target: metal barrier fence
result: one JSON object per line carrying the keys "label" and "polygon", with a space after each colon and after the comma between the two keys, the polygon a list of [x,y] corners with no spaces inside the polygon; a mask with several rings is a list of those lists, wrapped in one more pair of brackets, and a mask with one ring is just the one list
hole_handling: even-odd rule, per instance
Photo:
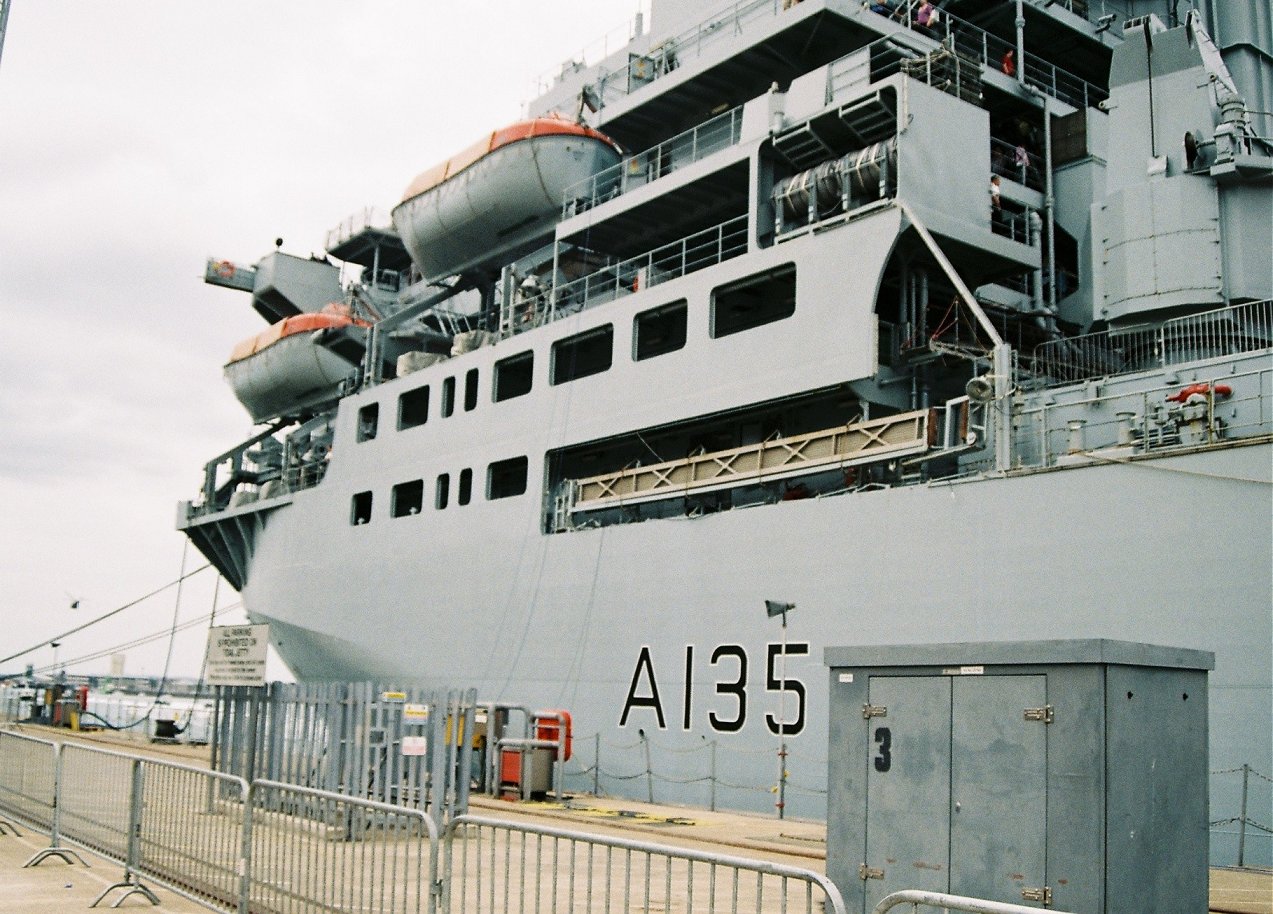
{"label": "metal barrier fence", "polygon": [[241,912],[339,911],[373,911],[383,914],[419,914],[435,910],[437,875],[437,830],[423,811],[269,781],[256,781],[250,786],[249,817],[244,836],[244,855],[248,862]]}
{"label": "metal barrier fence", "polygon": [[195,768],[69,743],[62,746],[56,800],[62,834],[68,841],[124,865],[123,879],[101,892],[98,902],[117,889],[124,891],[121,899],[137,892],[158,903],[141,879],[143,875],[166,884],[181,895],[228,909],[237,909],[243,892],[242,841],[248,785],[241,779]]}
{"label": "metal barrier fence", "polygon": [[448,691],[367,682],[359,683],[274,683],[264,688],[219,688],[212,748],[212,768],[250,780],[269,780],[428,811],[437,827],[450,815],[467,810],[469,777],[456,777],[456,772],[470,772],[476,700],[476,691]]}
{"label": "metal barrier fence", "polygon": [[26,823],[45,830],[54,830],[56,814],[56,777],[58,746],[54,742],[8,732],[0,732],[0,808]]}
{"label": "metal barrier fence", "polygon": [[626,911],[723,911],[844,912],[844,903],[837,889],[825,876],[802,868],[640,842],[472,816],[461,816],[450,822],[445,835],[442,909],[452,914],[480,914],[514,910],[521,912]]}

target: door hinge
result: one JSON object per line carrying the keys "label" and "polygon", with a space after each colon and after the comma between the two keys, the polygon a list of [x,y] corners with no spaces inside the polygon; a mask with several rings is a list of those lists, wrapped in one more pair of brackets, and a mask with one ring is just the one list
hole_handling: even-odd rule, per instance
{"label": "door hinge", "polygon": [[869,867],[866,863],[862,863],[859,868],[858,875],[861,880],[876,879],[883,879],[885,875],[884,870]]}
{"label": "door hinge", "polygon": [[1023,900],[1039,902],[1046,906],[1052,904],[1052,893],[1050,887],[1045,886],[1040,888],[1030,888],[1022,889],[1021,896]]}
{"label": "door hinge", "polygon": [[1053,706],[1048,705],[1038,708],[1026,708],[1024,711],[1024,719],[1027,721],[1036,721],[1048,724],[1052,723],[1054,719]]}
{"label": "door hinge", "polygon": [[862,711],[864,719],[869,719],[875,717],[887,717],[887,708],[884,706],[875,706],[868,703],[863,705]]}

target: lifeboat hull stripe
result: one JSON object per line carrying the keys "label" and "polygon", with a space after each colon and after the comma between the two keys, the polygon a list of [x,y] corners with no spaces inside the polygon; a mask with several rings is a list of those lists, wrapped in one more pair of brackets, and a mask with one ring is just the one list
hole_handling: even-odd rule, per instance
{"label": "lifeboat hull stripe", "polygon": [[456,155],[417,176],[403,194],[403,203],[442,184],[496,150],[514,143],[543,136],[560,135],[591,138],[611,146],[617,151],[621,151],[615,142],[603,134],[589,127],[562,118],[544,117],[519,122],[491,133]]}
{"label": "lifeboat hull stripe", "polygon": [[235,346],[227,363],[232,364],[247,358],[291,335],[325,329],[344,327],[353,324],[366,327],[368,323],[340,314],[306,313],[289,317],[272,325],[260,333],[241,342]]}

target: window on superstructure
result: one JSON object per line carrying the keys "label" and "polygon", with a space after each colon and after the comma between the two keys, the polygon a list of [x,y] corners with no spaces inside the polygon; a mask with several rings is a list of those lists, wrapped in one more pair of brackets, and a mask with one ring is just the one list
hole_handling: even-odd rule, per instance
{"label": "window on superstructure", "polygon": [[711,337],[718,338],[741,332],[790,317],[794,314],[796,299],[796,278],[794,265],[787,265],[776,270],[728,285],[714,291],[711,312]]}
{"label": "window on superstructure", "polygon": [[612,363],[613,339],[613,325],[607,325],[555,342],[552,349],[551,384],[556,385],[576,380],[608,370]]}
{"label": "window on superstructure", "polygon": [[441,510],[447,508],[449,497],[449,474],[444,473],[437,477],[435,492],[435,508]]}
{"label": "window on superstructure", "polygon": [[454,412],[455,403],[456,381],[454,377],[448,377],[443,381],[441,411],[441,416],[444,418],[452,416]]}
{"label": "window on superstructure", "polygon": [[423,480],[418,479],[413,481],[402,483],[394,486],[391,491],[391,516],[395,518],[418,514],[422,508],[423,492]]}
{"label": "window on superstructure", "polygon": [[466,373],[465,380],[464,407],[464,411],[471,411],[477,406],[479,371],[475,368],[470,370]]}
{"label": "window on superstructure", "polygon": [[496,362],[494,372],[494,401],[498,402],[525,395],[532,389],[533,369],[533,351],[528,351]]}
{"label": "window on superstructure", "polygon": [[398,403],[398,416],[397,427],[399,431],[419,426],[427,422],[429,405],[430,387],[426,385],[400,395]]}
{"label": "window on superstructure", "polygon": [[351,525],[362,525],[370,523],[373,498],[371,490],[353,494],[351,502],[351,514],[350,521]]}
{"label": "window on superstructure", "polygon": [[378,426],[378,419],[379,403],[371,403],[360,408],[358,412],[358,421],[356,433],[356,441],[361,442],[372,440],[376,437]]}
{"label": "window on superstructure", "polygon": [[471,468],[465,468],[460,472],[458,480],[457,503],[462,506],[470,503],[472,487],[472,472]]}
{"label": "window on superstructure", "polygon": [[686,343],[687,323],[687,301],[681,301],[637,314],[634,321],[633,359],[639,361],[683,349]]}
{"label": "window on superstructure", "polygon": [[488,468],[487,481],[487,500],[493,500],[522,495],[527,489],[528,460],[526,456],[491,463]]}

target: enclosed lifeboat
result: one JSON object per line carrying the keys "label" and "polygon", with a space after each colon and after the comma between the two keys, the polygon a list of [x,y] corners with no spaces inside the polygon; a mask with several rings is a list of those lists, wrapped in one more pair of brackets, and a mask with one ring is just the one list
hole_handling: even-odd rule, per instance
{"label": "enclosed lifeboat", "polygon": [[518,122],[484,137],[469,148],[418,176],[405,191],[402,202],[392,211],[392,220],[415,264],[427,280],[436,280],[486,266],[498,266],[509,261],[509,253],[546,235],[559,218],[565,190],[620,161],[622,151],[613,140],[588,127],[560,117],[543,117]]}
{"label": "enclosed lifeboat", "polygon": [[224,368],[225,378],[255,423],[290,414],[339,396],[339,386],[354,370],[354,363],[337,352],[359,351],[360,346],[331,346],[334,336],[364,337],[368,323],[352,316],[344,305],[329,305],[322,312],[298,314],[282,320],[236,346]]}

